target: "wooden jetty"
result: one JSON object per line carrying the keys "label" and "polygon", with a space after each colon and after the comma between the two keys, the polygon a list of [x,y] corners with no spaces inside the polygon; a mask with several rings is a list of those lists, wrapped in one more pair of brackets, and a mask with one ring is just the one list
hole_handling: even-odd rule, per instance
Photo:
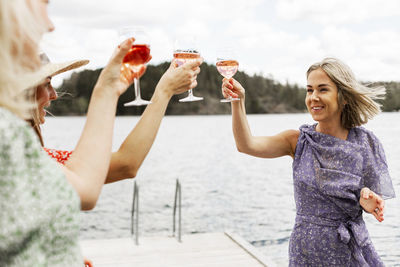
{"label": "wooden jetty", "polygon": [[263,255],[253,246],[236,234],[224,232],[226,233],[209,233],[186,235],[182,237],[182,242],[178,242],[174,237],[141,237],[139,245],[135,245],[133,238],[104,239],[84,240],[80,241],[83,255],[92,261],[95,267],[103,267],[107,266],[118,267],[126,267],[130,266],[139,267],[199,267],[203,266],[212,267],[239,267],[276,266],[268,258]]}

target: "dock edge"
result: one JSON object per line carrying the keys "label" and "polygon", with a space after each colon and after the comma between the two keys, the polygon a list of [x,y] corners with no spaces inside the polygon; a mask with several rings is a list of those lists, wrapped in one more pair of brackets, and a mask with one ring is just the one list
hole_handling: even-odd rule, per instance
{"label": "dock edge", "polygon": [[237,234],[230,232],[225,231],[224,234],[243,249],[250,255],[265,267],[278,267],[272,261],[272,260],[267,257],[260,252],[252,245],[247,241]]}

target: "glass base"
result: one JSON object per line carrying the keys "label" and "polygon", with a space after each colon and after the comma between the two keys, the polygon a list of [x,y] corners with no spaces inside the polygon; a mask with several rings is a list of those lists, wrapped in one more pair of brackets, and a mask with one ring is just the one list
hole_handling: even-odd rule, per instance
{"label": "glass base", "polygon": [[124,104],[125,107],[130,106],[139,106],[151,104],[153,102],[141,99],[135,99],[135,100]]}
{"label": "glass base", "polygon": [[232,97],[228,98],[222,99],[219,101],[222,102],[226,103],[227,102],[238,101],[241,99],[239,98],[230,98]]}
{"label": "glass base", "polygon": [[179,102],[186,102],[199,101],[204,99],[203,97],[199,97],[191,95],[188,96],[182,99],[179,99]]}

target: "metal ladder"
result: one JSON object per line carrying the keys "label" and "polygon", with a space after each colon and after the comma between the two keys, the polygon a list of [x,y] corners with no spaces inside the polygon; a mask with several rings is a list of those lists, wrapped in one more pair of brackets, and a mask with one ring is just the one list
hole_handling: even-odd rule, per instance
{"label": "metal ladder", "polygon": [[[131,235],[134,236],[135,245],[139,245],[139,188],[134,180],[133,196],[131,216]],[[178,233],[177,238],[178,242],[182,242],[181,237],[181,208],[182,199],[181,196],[181,185],[178,178],[176,181],[175,198],[174,197],[173,217],[173,231],[172,236],[176,237],[175,236],[176,230],[176,212],[178,208]]]}

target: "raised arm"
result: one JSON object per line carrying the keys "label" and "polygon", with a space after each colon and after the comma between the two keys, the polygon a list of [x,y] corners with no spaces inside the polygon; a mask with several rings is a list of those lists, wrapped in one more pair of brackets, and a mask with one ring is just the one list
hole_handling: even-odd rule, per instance
{"label": "raised arm", "polygon": [[126,90],[131,82],[122,78],[120,71],[123,57],[128,51],[132,45],[133,39],[123,42],[115,52],[107,66],[103,70],[97,82],[93,91],[88,110],[86,123],[82,134],[76,147],[71,157],[63,168],[68,180],[79,194],[81,201],[81,207],[83,210],[92,209],[95,205],[100,194],[102,185],[104,184],[110,161],[113,128],[118,97]]}
{"label": "raised arm", "polygon": [[274,158],[289,155],[293,157],[297,141],[300,132],[296,130],[288,130],[273,136],[253,136],[252,134],[247,120],[245,106],[245,91],[239,82],[231,78],[232,79],[223,79],[222,91],[225,98],[229,95],[233,97],[239,97],[240,101],[234,101],[231,103],[232,111],[232,127],[235,140],[238,151],[250,155],[263,158]]}
{"label": "raised arm", "polygon": [[118,151],[113,153],[107,177],[106,183],[114,182],[123,179],[136,177],[137,172],[148,153],[155,139],[163,117],[165,113],[168,103],[173,95],[182,93],[197,86],[196,78],[200,71],[199,67],[203,60],[199,60],[193,62],[189,62],[179,67],[175,67],[173,62],[160,80],[151,99],[151,104],[147,106],[139,121],[135,127],[130,133],[124,141]]}

